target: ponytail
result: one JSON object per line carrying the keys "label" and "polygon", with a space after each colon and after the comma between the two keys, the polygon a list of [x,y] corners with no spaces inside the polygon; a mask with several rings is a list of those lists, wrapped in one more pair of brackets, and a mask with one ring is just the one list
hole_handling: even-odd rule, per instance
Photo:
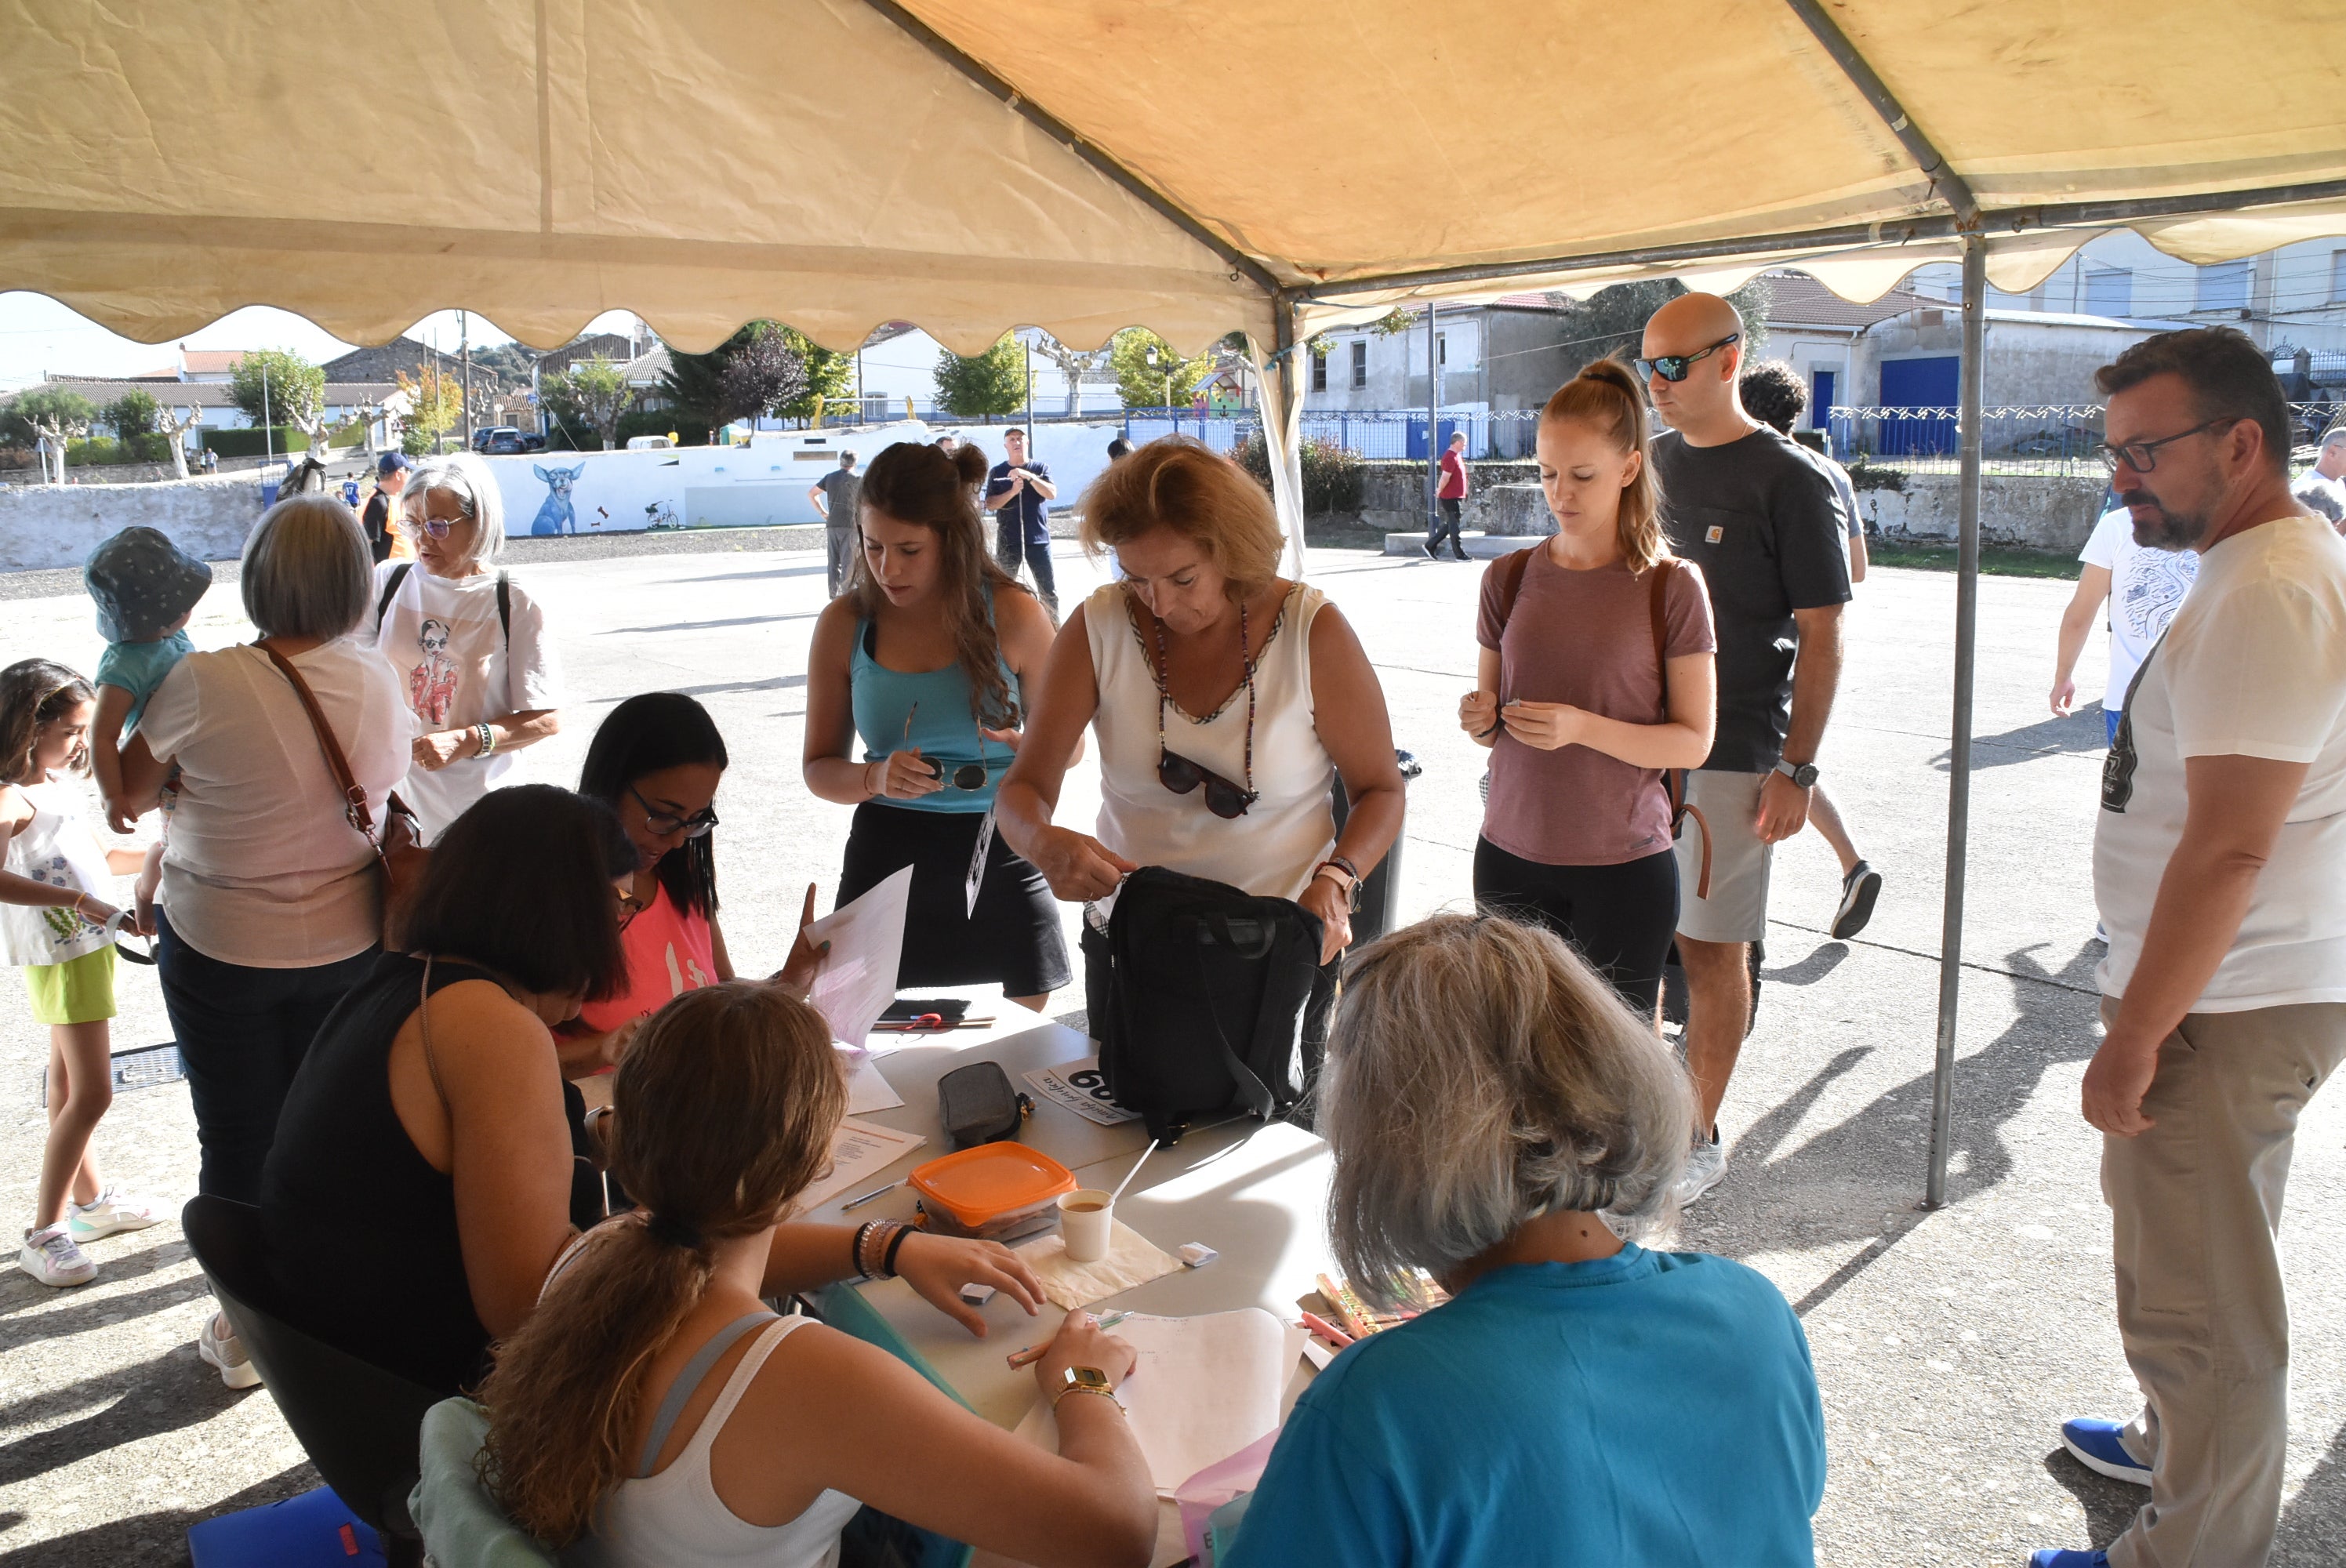
{"label": "ponytail", "polygon": [[766,1229],[822,1171],[847,1096],[827,1026],[809,1005],[767,986],[735,981],[684,993],[652,1016],[621,1065],[615,1082],[609,1168],[643,1210],[597,1227],[550,1280],[525,1326],[498,1346],[494,1368],[479,1392],[491,1415],[481,1475],[509,1516],[549,1546],[565,1548],[586,1533],[603,1500],[635,1471],[645,1369],[709,1289],[717,1244]]}
{"label": "ponytail", "polygon": [[1660,524],[1661,486],[1651,460],[1651,434],[1644,390],[1624,361],[1610,357],[1592,361],[1552,396],[1543,410],[1541,420],[1576,419],[1605,433],[1621,452],[1636,451],[1641,458],[1637,473],[1622,491],[1616,532],[1624,563],[1633,574],[1641,574],[1672,554]]}

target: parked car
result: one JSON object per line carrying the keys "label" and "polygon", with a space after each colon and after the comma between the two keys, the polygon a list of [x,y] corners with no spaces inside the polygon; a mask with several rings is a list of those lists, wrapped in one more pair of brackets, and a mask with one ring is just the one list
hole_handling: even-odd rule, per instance
{"label": "parked car", "polygon": [[638,435],[628,438],[624,450],[632,451],[652,451],[671,449],[677,444],[666,435]]}
{"label": "parked car", "polygon": [[474,452],[491,454],[514,454],[543,451],[546,447],[545,438],[533,433],[525,433],[515,426],[484,427],[474,432],[472,443]]}

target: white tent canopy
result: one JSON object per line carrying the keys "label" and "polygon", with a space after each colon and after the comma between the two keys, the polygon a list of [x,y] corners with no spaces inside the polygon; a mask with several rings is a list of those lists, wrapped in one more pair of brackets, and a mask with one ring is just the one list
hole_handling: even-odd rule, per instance
{"label": "white tent canopy", "polygon": [[1033,324],[1079,348],[1142,324],[1189,352],[1236,329],[1256,344],[1280,517],[1300,550],[1298,341],[1405,301],[1669,276],[1723,290],[1770,265],[1797,264],[1850,299],[1873,299],[1920,263],[1961,259],[1965,271],[1965,485],[1933,1197],[1943,1188],[1960,949],[1976,565],[1980,309],[1985,280],[2025,290],[2098,231],[2128,226],[2176,258],[2207,263],[2346,229],[2346,7],[2329,0],[2081,0],[1949,5],[1943,0],[1463,0],[1448,5],[1270,5],[1256,0],[0,0],[0,288],[43,291],[129,337],[163,342],[250,302],[293,309],[347,341],[379,343],[433,310],[465,306],[530,344],[558,346],[604,310],[632,309],[679,349],[708,349],[749,318],[776,317],[842,351],[885,320],[911,320],[964,353]]}

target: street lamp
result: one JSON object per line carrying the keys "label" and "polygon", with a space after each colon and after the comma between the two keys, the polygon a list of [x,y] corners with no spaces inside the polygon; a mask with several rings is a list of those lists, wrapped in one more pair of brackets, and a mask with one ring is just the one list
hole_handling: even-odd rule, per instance
{"label": "street lamp", "polygon": [[1153,341],[1146,347],[1145,354],[1146,361],[1152,369],[1161,369],[1163,372],[1164,398],[1164,406],[1169,413],[1172,408],[1170,391],[1170,372],[1171,358],[1170,354],[1164,355],[1161,366],[1159,350]]}

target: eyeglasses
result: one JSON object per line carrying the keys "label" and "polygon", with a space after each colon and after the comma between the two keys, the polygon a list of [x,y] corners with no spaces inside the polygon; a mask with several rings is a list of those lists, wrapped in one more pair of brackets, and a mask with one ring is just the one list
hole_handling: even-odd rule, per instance
{"label": "eyeglasses", "polygon": [[1260,795],[1251,789],[1251,744],[1256,711],[1256,696],[1247,627],[1247,609],[1242,600],[1239,606],[1241,662],[1249,704],[1243,749],[1246,784],[1236,784],[1188,759],[1170,752],[1166,740],[1164,713],[1170,697],[1165,671],[1168,667],[1163,622],[1154,617],[1158,657],[1152,667],[1160,697],[1158,714],[1160,752],[1158,772],[1160,783],[1171,792],[1183,796],[1203,787],[1205,805],[1216,816],[1229,820],[1242,817]]}
{"label": "eyeglasses", "polygon": [[720,820],[712,808],[705,809],[689,819],[660,810],[646,799],[630,784],[627,791],[644,810],[646,829],[658,837],[679,832],[688,840],[706,837]]}
{"label": "eyeglasses", "polygon": [[[415,494],[423,504],[405,514],[408,523],[435,539],[443,539],[460,523],[475,520],[478,509],[475,498],[443,485],[434,485]],[[450,494],[460,512],[460,516],[454,518],[435,518],[428,514],[429,495],[435,493]]]}
{"label": "eyeglasses", "polygon": [[1684,381],[1696,362],[1739,340],[1740,332],[1731,333],[1702,350],[1689,355],[1664,355],[1651,359],[1638,358],[1636,361],[1641,374],[1649,379],[1658,374],[1665,381],[1675,383]]}
{"label": "eyeglasses", "polygon": [[2157,449],[2218,426],[2239,423],[2239,416],[2228,416],[2211,420],[2169,436],[2150,441],[2099,445],[2096,451],[2107,472],[2115,477],[2121,464],[2138,473],[2148,473],[2155,469]]}

